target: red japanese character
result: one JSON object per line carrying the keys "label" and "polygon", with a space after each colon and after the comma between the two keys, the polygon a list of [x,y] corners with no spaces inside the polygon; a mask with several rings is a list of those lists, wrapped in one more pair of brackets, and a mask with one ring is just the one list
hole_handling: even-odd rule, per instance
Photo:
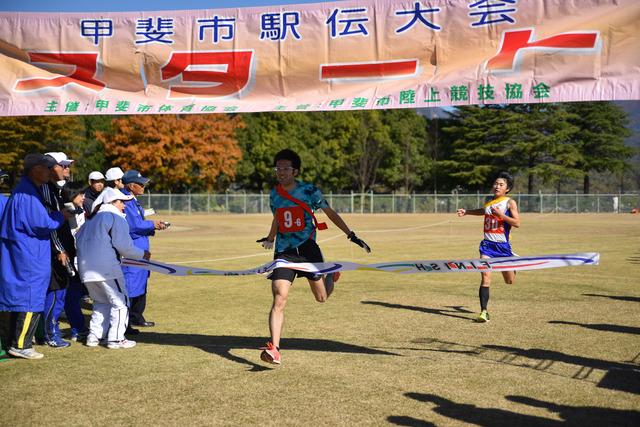
{"label": "red japanese character", "polygon": [[182,83],[191,83],[191,85],[170,85],[170,97],[200,96],[205,97],[223,97],[236,94],[247,86],[251,78],[253,51],[230,51],[190,52],[173,52],[167,64],[162,67],[162,79],[166,81],[181,76]]}
{"label": "red japanese character", "polygon": [[361,63],[333,64],[321,65],[321,80],[334,79],[371,79],[404,76],[409,76],[415,74],[418,64],[418,60],[412,58],[411,60],[385,61]]}
{"label": "red japanese character", "polygon": [[31,91],[40,90],[46,88],[61,88],[69,84],[76,84],[91,90],[98,92],[105,88],[105,83],[94,78],[97,70],[98,53],[93,52],[81,53],[41,52],[29,52],[28,55],[31,63],[35,64],[39,63],[44,64],[59,64],[71,66],[73,71],[69,74],[51,78],[28,78],[18,80],[15,87],[15,91]]}
{"label": "red japanese character", "polygon": [[518,61],[517,57],[522,50],[532,48],[558,51],[563,50],[572,51],[576,49],[593,49],[597,44],[598,32],[569,33],[561,34],[534,41],[532,41],[534,29],[525,29],[521,30],[505,31],[501,47],[497,55],[490,59],[487,63],[487,69],[497,71],[506,71],[515,70]]}

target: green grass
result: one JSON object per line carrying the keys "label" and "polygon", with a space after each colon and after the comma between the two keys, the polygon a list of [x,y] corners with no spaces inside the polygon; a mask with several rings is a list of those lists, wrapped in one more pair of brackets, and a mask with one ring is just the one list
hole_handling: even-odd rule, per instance
{"label": "green grass", "polygon": [[[151,277],[146,317],[157,322],[157,328],[145,329],[134,349],[118,351],[74,345],[64,350],[36,347],[46,355],[42,361],[12,360],[0,363],[0,411],[3,425],[277,425],[461,425],[554,425],[564,421],[576,425],[640,424],[640,389],[640,291],[637,284],[640,277],[640,218],[632,215],[522,215],[522,228],[514,232],[513,247],[521,255],[600,251],[602,264],[596,267],[575,267],[518,273],[516,285],[506,285],[495,275],[489,308],[493,321],[476,325],[478,273],[398,275],[370,272],[345,273],[326,304],[316,304],[304,280],[296,280],[289,298],[282,344],[283,365],[275,368],[260,361],[258,348],[268,339],[267,317],[271,301],[269,282],[262,277]],[[374,249],[370,256],[348,241],[333,227],[318,236],[326,259],[365,262],[475,257],[481,234],[481,218],[458,218],[454,215],[348,215],[344,218]],[[269,230],[269,216],[170,216],[173,227],[152,239],[152,255],[157,261],[223,269],[249,268],[266,262],[271,256],[254,242]]]}

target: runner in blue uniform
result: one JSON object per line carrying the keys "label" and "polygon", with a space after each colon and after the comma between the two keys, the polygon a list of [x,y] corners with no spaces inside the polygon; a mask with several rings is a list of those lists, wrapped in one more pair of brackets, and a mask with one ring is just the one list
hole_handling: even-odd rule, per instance
{"label": "runner in blue uniform", "polygon": [[[257,241],[267,249],[272,249],[275,241],[275,250],[274,259],[283,259],[293,262],[323,263],[323,256],[315,240],[317,231],[327,228],[326,224],[317,222],[313,212],[320,208],[334,224],[347,235],[347,238],[370,253],[370,247],[352,232],[341,217],[330,207],[319,189],[313,185],[295,179],[300,173],[301,159],[293,150],[286,149],[277,153],[274,159],[275,170],[278,184],[270,193],[270,204],[274,217],[268,236]],[[332,292],[334,284],[339,277],[339,273],[333,273],[325,276],[313,273],[301,272],[285,268],[276,268],[268,278],[272,281],[273,302],[269,317],[271,340],[262,348],[261,359],[269,363],[280,364],[281,358],[279,347],[284,318],[284,311],[290,287],[297,276],[307,278],[316,301],[325,302]]]}

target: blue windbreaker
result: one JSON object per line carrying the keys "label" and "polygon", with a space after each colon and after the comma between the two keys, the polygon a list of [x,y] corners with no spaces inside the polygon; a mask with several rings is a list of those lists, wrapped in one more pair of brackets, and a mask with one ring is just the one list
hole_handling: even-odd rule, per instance
{"label": "blue windbreaker", "polygon": [[[155,228],[154,221],[144,220],[144,210],[136,198],[125,202],[125,214],[130,230],[130,235],[133,240],[135,246],[141,249],[149,251],[150,246],[149,237],[155,234]],[[147,282],[150,274],[149,271],[140,269],[133,267],[122,267],[128,292],[130,298],[136,297],[145,294],[147,289]],[[132,194],[126,189],[120,190],[126,194]]]}
{"label": "blue windbreaker", "polygon": [[12,192],[0,221],[0,311],[27,312],[42,312],[51,272],[50,233],[60,227],[65,222],[61,212],[48,213],[41,192],[27,177],[23,177]]}

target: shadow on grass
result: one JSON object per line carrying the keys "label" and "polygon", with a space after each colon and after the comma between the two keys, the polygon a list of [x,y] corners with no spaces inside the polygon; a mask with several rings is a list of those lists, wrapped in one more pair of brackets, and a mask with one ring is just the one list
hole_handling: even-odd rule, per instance
{"label": "shadow on grass", "polygon": [[589,293],[585,294],[582,294],[582,296],[597,297],[606,298],[630,302],[640,302],[640,297],[632,296],[622,296],[614,295],[594,294]]}
{"label": "shadow on grass", "polygon": [[[483,347],[487,349],[503,351],[514,355],[542,361],[540,366],[535,369],[542,370],[548,369],[555,362],[561,362],[569,364],[578,365],[590,369],[598,369],[606,372],[603,378],[598,382],[597,387],[623,391],[635,394],[640,394],[640,367],[637,365],[571,355],[555,351],[542,349],[522,349],[513,347],[492,345],[484,345]],[[588,376],[590,372],[587,370],[580,370],[572,377],[579,379],[584,376]]]}
{"label": "shadow on grass", "polygon": [[[470,404],[459,403],[433,394],[415,393],[405,393],[405,396],[418,401],[434,404],[433,412],[463,422],[484,426],[553,426],[568,425],[591,426],[616,425],[637,425],[640,421],[640,412],[632,410],[620,410],[608,408],[585,406],[570,406],[553,403],[522,396],[506,396],[507,400],[517,403],[540,408],[544,408],[558,415],[563,420],[558,420],[532,415],[528,415],[497,408],[485,408]],[[428,422],[405,416],[390,416],[386,420],[393,424],[414,426],[423,425],[434,425]]]}
{"label": "shadow on grass", "polygon": [[403,305],[401,304],[396,304],[378,301],[361,301],[362,304],[382,306],[383,307],[409,310],[432,314],[440,315],[450,317],[458,318],[466,320],[473,320],[466,316],[459,315],[458,313],[470,314],[474,312],[465,309],[463,306],[445,306],[445,309],[441,309],[424,307]]}
{"label": "shadow on grass", "polygon": [[589,324],[574,322],[564,321],[559,321],[555,320],[547,322],[551,324],[574,325],[593,330],[613,332],[640,335],[640,327],[636,327],[626,326],[611,324]]}
{"label": "shadow on grass", "polygon": [[[259,354],[258,349],[264,345],[267,339],[260,337],[226,336],[217,336],[194,334],[150,332],[145,332],[135,337],[137,342],[152,344],[195,347],[207,352],[215,354],[234,362],[248,366],[250,371],[262,371],[271,369],[262,365],[232,354],[231,351],[235,349],[247,349],[256,350],[256,360]],[[283,342],[286,350],[295,350],[323,352],[345,353],[379,355],[389,355],[398,356],[398,354],[331,340],[320,339],[286,338]]]}

